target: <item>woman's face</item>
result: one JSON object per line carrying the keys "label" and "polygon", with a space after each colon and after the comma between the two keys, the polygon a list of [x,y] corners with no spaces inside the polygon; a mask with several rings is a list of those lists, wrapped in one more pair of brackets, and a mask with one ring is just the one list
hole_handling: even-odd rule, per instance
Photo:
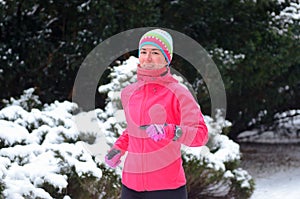
{"label": "woman's face", "polygon": [[167,62],[164,56],[160,50],[156,47],[151,45],[144,45],[140,50],[139,61],[140,65],[142,68],[151,70],[158,69],[165,67],[167,64]]}

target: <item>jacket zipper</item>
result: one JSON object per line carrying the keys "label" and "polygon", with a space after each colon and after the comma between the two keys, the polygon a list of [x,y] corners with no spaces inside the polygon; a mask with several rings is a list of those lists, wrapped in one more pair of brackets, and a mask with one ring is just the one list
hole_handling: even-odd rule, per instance
{"label": "jacket zipper", "polygon": [[[141,119],[140,124],[145,124],[145,119],[144,114],[147,109],[144,107],[147,107],[145,103],[148,96],[148,88],[147,84],[144,84],[143,87],[143,96],[141,106],[140,113],[140,117]],[[142,179],[144,190],[147,190],[146,183],[145,184],[146,180],[144,174],[144,157],[145,147],[144,149],[145,142],[144,138],[140,138],[142,139],[142,151],[141,155],[142,157],[142,161],[141,166],[142,164]]]}

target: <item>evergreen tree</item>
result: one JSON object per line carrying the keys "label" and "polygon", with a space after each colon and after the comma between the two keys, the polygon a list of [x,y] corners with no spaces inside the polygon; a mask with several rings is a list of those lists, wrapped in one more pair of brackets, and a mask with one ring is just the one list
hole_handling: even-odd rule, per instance
{"label": "evergreen tree", "polygon": [[[295,0],[279,1],[241,1],[237,0],[215,1],[196,0],[192,1],[129,1],[125,3],[121,1],[86,1],[80,0],[68,1],[17,0],[17,1],[0,1],[0,99],[18,96],[26,89],[32,87],[39,93],[41,101],[50,103],[56,100],[71,99],[74,81],[77,71],[85,57],[93,48],[106,39],[122,31],[143,26],[156,26],[170,28],[186,34],[194,39],[204,47],[207,51],[212,52],[213,58],[219,68],[225,83],[228,100],[228,117],[233,123],[231,137],[235,139],[242,130],[264,125],[266,129],[273,126],[274,120],[274,114],[293,109],[300,109],[297,100],[299,96],[299,31],[299,2]],[[208,113],[210,109],[210,102],[208,93],[199,76],[190,65],[179,58],[174,60],[174,68],[183,74],[198,92],[198,97],[201,101],[203,112]],[[232,55],[243,55],[234,63],[223,62],[223,55],[217,52],[219,49]],[[130,52],[122,57],[123,61],[136,52]],[[102,100],[97,95],[97,106],[103,106]],[[100,83],[105,83],[108,79],[103,79]],[[0,107],[4,106],[3,102]]]}
{"label": "evergreen tree", "polygon": [[[225,84],[228,104],[227,111],[228,118],[233,122],[231,137],[236,139],[239,133],[244,130],[264,125],[264,129],[272,127],[275,119],[274,114],[293,109],[299,109],[299,103],[296,103],[299,96],[299,78],[300,72],[299,67],[300,61],[299,46],[299,19],[300,7],[298,1],[240,1],[236,0],[220,1],[208,1],[198,0],[193,2],[181,1],[177,1],[169,6],[165,13],[166,22],[173,28],[190,36],[200,43],[207,51],[211,52],[214,60],[220,71]],[[206,89],[204,83],[199,85],[199,75],[187,67],[184,63],[180,63],[182,70],[178,69],[197,87],[193,89],[198,90],[199,98],[203,101],[202,108],[204,112],[210,112],[210,101],[208,95],[204,95]],[[228,61],[227,56],[231,56],[233,61]]]}
{"label": "evergreen tree", "polygon": [[76,74],[82,62],[89,52],[100,43],[109,37],[122,31],[141,26],[154,26],[159,18],[159,9],[157,9],[158,3],[155,1],[147,2],[149,1],[127,1],[124,8],[124,1],[92,1],[76,0],[58,1],[30,0],[26,1],[19,0],[15,1],[0,1],[0,79],[1,99],[20,95],[24,89],[31,87],[35,88],[43,102],[52,102],[55,100],[60,100],[71,99],[72,88]]}

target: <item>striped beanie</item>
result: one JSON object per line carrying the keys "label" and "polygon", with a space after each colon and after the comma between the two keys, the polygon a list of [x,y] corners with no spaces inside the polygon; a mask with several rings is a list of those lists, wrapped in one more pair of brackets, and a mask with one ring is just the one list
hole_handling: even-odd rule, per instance
{"label": "striped beanie", "polygon": [[167,32],[163,30],[159,29],[155,29],[145,33],[141,38],[139,44],[139,55],[141,48],[145,45],[152,45],[158,48],[162,53],[166,59],[169,65],[172,59],[173,51],[173,41],[171,35]]}

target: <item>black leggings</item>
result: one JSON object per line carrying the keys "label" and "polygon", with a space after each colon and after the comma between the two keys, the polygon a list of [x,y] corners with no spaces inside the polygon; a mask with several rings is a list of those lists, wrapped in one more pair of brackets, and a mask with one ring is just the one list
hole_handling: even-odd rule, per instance
{"label": "black leggings", "polygon": [[130,189],[127,187],[123,185],[122,184],[122,188],[121,199],[187,199],[187,191],[186,186],[183,186],[176,189],[163,190],[153,191],[142,191],[140,192]]}

